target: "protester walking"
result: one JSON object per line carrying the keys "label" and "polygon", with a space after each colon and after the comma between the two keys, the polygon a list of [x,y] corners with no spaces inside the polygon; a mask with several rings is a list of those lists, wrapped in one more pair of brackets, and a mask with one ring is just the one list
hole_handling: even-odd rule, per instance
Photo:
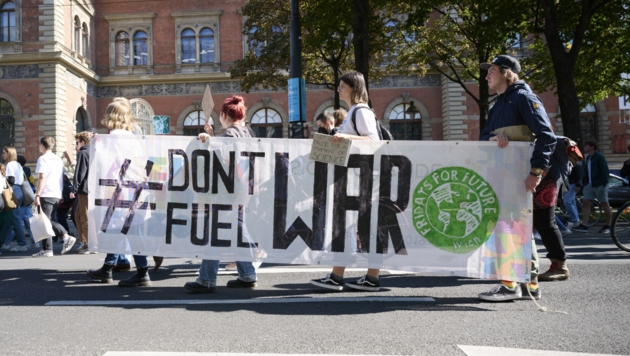
{"label": "protester walking", "polygon": [[[219,117],[222,126],[225,130],[222,137],[244,138],[256,137],[252,129],[245,125],[246,109],[243,98],[235,95],[225,100],[221,109]],[[184,287],[192,293],[212,293],[216,291],[216,283],[220,260],[202,260],[201,268],[199,270],[199,276],[195,282],[187,282]],[[254,288],[257,284],[257,278],[256,269],[253,262],[242,262],[235,262],[239,277],[235,280],[228,281],[227,286],[229,287]],[[210,139],[213,134],[211,126],[206,124],[206,131],[209,133],[202,133],[198,135],[198,139],[204,143]],[[243,235],[249,236],[246,226],[243,226]]]}
{"label": "protester walking", "polygon": [[[56,143],[53,137],[43,137],[40,141],[39,149],[42,154],[37,161],[36,173],[38,177],[34,206],[41,206],[42,211],[50,221],[56,237],[63,239],[63,248],[60,254],[65,254],[71,249],[77,239],[69,234],[63,226],[53,219],[57,210],[62,197],[63,181],[63,161],[51,151]],[[41,251],[33,255],[33,257],[53,257],[53,245],[52,236],[42,240],[42,247]]]}
{"label": "protester walking", "polygon": [[[25,251],[28,249],[23,226],[23,218],[24,210],[20,209],[23,199],[22,184],[29,184],[25,180],[25,176],[21,166],[17,161],[17,153],[14,147],[5,147],[2,153],[2,157],[6,163],[6,178],[14,193],[18,201],[18,207],[4,215],[4,223],[0,231],[0,237],[4,243],[3,248],[13,252]],[[17,245],[11,248],[9,247],[14,235],[17,241]],[[11,231],[16,235],[10,234]]]}
{"label": "protester walking", "polygon": [[75,173],[73,179],[73,183],[72,190],[69,195],[71,199],[76,199],[73,210],[75,215],[75,224],[77,229],[80,245],[75,252],[81,254],[86,254],[90,252],[88,246],[88,185],[89,163],[89,146],[91,138],[91,133],[87,132],[82,132],[75,135],[75,148],[77,153],[76,160]]}
{"label": "protester walking", "polygon": [[575,198],[577,193],[579,193],[582,187],[583,177],[583,167],[582,162],[578,161],[572,169],[568,179],[569,184],[566,192],[563,192],[562,200],[569,217],[569,221],[567,227],[569,229],[579,226],[581,222],[579,218],[577,206]]}
{"label": "protester walking", "polygon": [[[376,141],[380,140],[377,120],[373,112],[368,105],[368,95],[363,75],[357,71],[352,71],[343,75],[340,79],[338,90],[340,99],[346,102],[351,107],[345,120],[341,127],[333,137],[334,143],[340,138],[356,140],[371,140]],[[337,291],[343,291],[345,267],[335,266],[329,274],[322,278],[311,280],[311,284],[324,288]],[[350,282],[344,285],[350,288],[367,291],[380,291],[379,269],[369,268],[364,276],[356,281]],[[356,120],[353,124],[352,116],[355,116]]]}

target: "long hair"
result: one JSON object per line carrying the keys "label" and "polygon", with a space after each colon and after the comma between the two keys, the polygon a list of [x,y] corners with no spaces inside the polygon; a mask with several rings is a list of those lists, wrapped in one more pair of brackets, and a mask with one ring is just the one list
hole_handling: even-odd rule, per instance
{"label": "long hair", "polygon": [[242,120],[246,117],[247,109],[245,106],[243,97],[236,95],[227,98],[222,105],[221,112],[228,116],[231,120],[236,121]]}
{"label": "long hair", "polygon": [[6,163],[8,164],[8,163],[13,161],[17,161],[17,153],[14,147],[5,147],[4,149],[7,153]]}
{"label": "long hair", "polygon": [[141,125],[140,121],[137,119],[133,113],[133,110],[130,102],[127,98],[123,97],[115,97],[113,100],[113,102],[120,102],[126,105],[131,113],[132,117],[132,122],[134,122],[138,124],[139,125]]}
{"label": "long hair", "polygon": [[499,67],[499,69],[500,73],[504,76],[507,81],[508,86],[509,86],[515,83],[520,80],[518,75],[511,70],[506,68]]}
{"label": "long hair", "polygon": [[[3,177],[6,177],[6,170],[4,165],[0,163],[0,175],[1,173]],[[0,187],[0,190],[3,190],[4,187]]]}
{"label": "long hair", "polygon": [[364,78],[363,74],[355,71],[351,71],[343,75],[340,79],[352,89],[351,101],[351,105],[355,105],[360,103],[367,104],[369,99]]}
{"label": "long hair", "polygon": [[130,106],[126,105],[120,101],[114,101],[108,105],[105,116],[101,122],[105,126],[111,130],[120,129],[122,130],[133,131],[134,128],[133,123],[133,115]]}

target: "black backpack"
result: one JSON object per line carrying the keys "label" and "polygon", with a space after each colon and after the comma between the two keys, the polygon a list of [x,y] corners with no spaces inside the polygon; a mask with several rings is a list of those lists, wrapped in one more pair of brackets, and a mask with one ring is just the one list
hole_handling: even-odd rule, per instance
{"label": "black backpack", "polygon": [[[377,129],[380,141],[381,140],[385,140],[389,141],[394,140],[394,138],[390,131],[386,128],[382,126],[375,114],[375,119],[377,123]],[[356,127],[356,114],[359,109],[367,109],[373,112],[373,110],[369,108],[360,107],[356,107],[352,114],[351,120],[354,128],[357,133],[358,133],[358,131]]]}

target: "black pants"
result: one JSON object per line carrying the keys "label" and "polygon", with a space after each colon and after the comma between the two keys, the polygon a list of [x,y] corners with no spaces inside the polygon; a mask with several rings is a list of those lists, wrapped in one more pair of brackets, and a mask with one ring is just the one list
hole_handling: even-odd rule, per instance
{"label": "black pants", "polygon": [[[54,198],[40,197],[39,199],[43,213],[47,216],[50,221],[52,225],[53,230],[57,238],[62,238],[67,234],[67,230],[60,224],[51,217],[58,215],[56,213],[56,212],[61,199]],[[51,236],[49,238],[42,240],[42,249],[45,251],[52,251],[53,242]]]}
{"label": "black pants", "polygon": [[533,223],[534,227],[540,234],[544,245],[548,252],[546,256],[550,259],[554,259],[562,261],[566,260],[566,254],[563,241],[562,236],[556,223],[555,216],[555,210],[554,206],[549,208],[539,209],[534,209],[533,218]]}

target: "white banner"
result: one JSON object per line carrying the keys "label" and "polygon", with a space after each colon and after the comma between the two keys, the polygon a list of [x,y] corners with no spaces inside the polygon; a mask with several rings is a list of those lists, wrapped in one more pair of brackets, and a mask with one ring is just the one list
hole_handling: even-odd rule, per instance
{"label": "white banner", "polygon": [[529,170],[532,144],[512,141],[506,149],[498,149],[496,142],[353,141],[347,167],[310,161],[311,140],[214,138],[204,144],[192,137],[121,136],[99,135],[90,146],[89,203],[89,248],[95,251],[157,256],[249,261],[262,260],[266,262],[394,269],[473,277],[525,281],[529,279],[531,258],[532,196],[526,192],[524,182]]}

